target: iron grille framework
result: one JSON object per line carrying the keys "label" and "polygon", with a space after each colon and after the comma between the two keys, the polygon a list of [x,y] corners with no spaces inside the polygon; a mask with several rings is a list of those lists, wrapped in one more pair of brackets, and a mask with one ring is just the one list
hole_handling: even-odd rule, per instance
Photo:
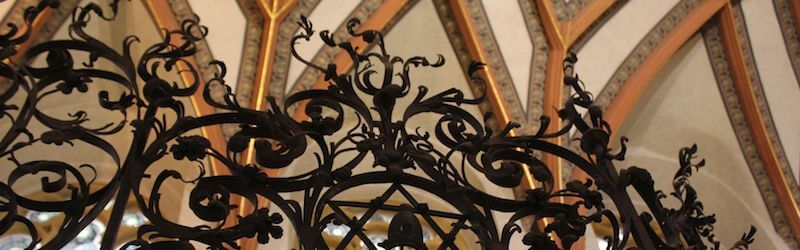
{"label": "iron grille framework", "polygon": [[[456,248],[454,241],[459,233],[473,233],[483,249],[507,249],[514,235],[522,235],[522,243],[533,249],[568,248],[583,235],[587,225],[608,219],[615,233],[608,240],[610,249],[622,249],[631,238],[642,249],[719,248],[713,232],[714,215],[706,215],[689,180],[693,170],[704,166],[704,160],[695,160],[696,145],[682,149],[670,196],[680,201],[681,207],[667,208],[660,202],[667,194],[654,189],[651,174],[639,167],[617,168],[613,164],[624,159],[626,138],[622,137],[618,154],[609,150],[610,128],[573,71],[574,54],[564,60],[565,84],[575,91],[558,113],[565,126],[556,133],[546,134],[550,118],[542,116],[540,130],[534,135],[510,136],[508,132],[520,125],[511,123],[496,132],[483,125],[489,115],[480,120],[464,108],[482,103],[483,96],[471,100],[458,88],[431,94],[425,86],[412,87],[410,73],[413,68],[443,66],[443,56],[433,60],[423,57],[401,58],[388,54],[380,31],[358,32],[359,20],[348,21],[348,34],[374,46],[374,52],[361,52],[347,41],[336,41],[327,30],[318,33],[325,45],[346,50],[354,65],[351,72],[339,72],[335,65],[315,65],[291,50],[296,59],[321,72],[330,84],[326,89],[305,90],[290,96],[280,105],[270,98],[268,111],[259,111],[240,105],[222,79],[226,72],[223,62],[213,62],[220,73],[205,83],[197,81],[199,72],[185,60],[195,54],[195,44],[209,32],[196,18],[182,21],[181,29],[169,31],[164,40],[147,48],[137,61],[130,51],[138,40],[134,35],[125,39],[119,52],[83,30],[93,15],[96,21],[110,21],[117,15],[118,0],[111,3],[110,9],[91,3],[74,11],[68,40],[55,40],[33,46],[15,61],[16,47],[27,40],[29,30],[13,27],[0,37],[0,74],[12,84],[0,97],[0,118],[11,127],[0,140],[0,156],[8,159],[2,167],[12,169],[8,179],[0,183],[0,232],[7,232],[15,223],[26,227],[33,240],[28,248],[58,249],[91,223],[111,201],[116,200],[102,246],[112,248],[130,193],[149,223],[138,229],[138,239],[123,245],[152,249],[193,249],[191,242],[199,242],[213,249],[238,248],[237,239],[255,237],[261,245],[283,236],[284,230],[279,224],[288,219],[302,249],[329,249],[321,234],[329,223],[350,227],[337,249],[358,238],[370,249],[402,247],[426,249],[421,224],[426,223],[442,241],[440,249]],[[121,96],[110,96],[108,91],[99,91],[97,105],[124,118],[99,128],[87,126],[85,112],[77,110],[64,120],[38,109],[37,104],[50,97],[112,86],[126,89]],[[87,164],[78,165],[47,159],[22,159],[14,152],[41,144],[67,147],[77,142],[95,147],[115,161],[117,169],[100,169]],[[160,207],[162,183],[176,179],[193,185],[188,205],[196,216],[218,227],[182,225],[165,218]],[[196,176],[184,176],[177,169],[197,166],[189,163],[151,176],[145,172],[165,156],[191,163],[214,158],[229,170],[230,175],[211,176],[202,171]],[[559,191],[547,166],[536,156],[537,152],[551,153],[585,171],[594,180],[569,182]],[[504,199],[475,187],[465,171],[476,171],[492,184],[509,188],[518,186],[524,177],[526,167],[539,187],[527,191],[521,200]],[[34,224],[22,211],[60,212],[65,218],[54,238],[42,243]],[[208,139],[188,133],[195,128],[237,123],[238,127],[223,149],[213,149]],[[14,187],[33,184],[17,181],[28,176],[41,179],[41,192],[70,194],[62,201],[39,201],[15,191]],[[380,211],[393,212],[385,241],[373,242],[365,233],[364,224]],[[202,90],[204,101],[221,112],[197,117],[186,114],[181,98],[192,95]],[[314,153],[316,165],[307,172],[290,176],[269,176],[261,170],[291,168],[299,157]],[[367,203],[338,196],[350,189],[381,183],[388,187]],[[195,81],[179,87],[158,76],[158,70],[173,72],[182,63]],[[571,128],[577,130],[581,153],[544,140],[566,134]],[[438,211],[413,195],[411,189],[424,191],[452,207],[456,211]],[[409,120],[422,114],[436,116],[433,132],[410,128]],[[127,132],[132,128],[133,136],[127,152],[120,152],[105,137]],[[243,197],[257,209],[231,223],[237,206],[232,204],[234,194]],[[25,12],[25,25],[30,25],[45,8],[58,6],[58,1],[46,0]],[[300,34],[291,39],[293,45],[312,39],[315,32],[311,23],[302,16]],[[99,171],[114,171],[112,180],[99,189],[90,189]],[[627,188],[631,186],[648,205],[649,211],[636,211]],[[474,61],[467,70],[473,84],[484,84],[477,74],[483,64]],[[252,140],[256,164],[242,164],[242,156]],[[753,240],[753,226],[732,248],[746,248]],[[348,217],[343,207],[359,207],[366,210],[361,217]],[[288,107],[300,108],[308,118],[297,120],[286,112]],[[37,135],[27,128],[32,121],[45,125],[45,131]],[[398,193],[409,202],[389,204],[387,198]],[[224,92],[223,98],[212,98],[211,86],[221,86]],[[47,58],[45,67],[28,66],[37,57]],[[450,226],[437,225],[435,218],[447,218],[456,221]],[[510,213],[510,220],[500,222],[492,212]],[[278,212],[259,205],[258,197],[267,199]],[[398,98],[414,98],[409,106],[396,106]],[[356,116],[354,127],[344,127],[346,116]],[[303,199],[288,199],[286,193],[303,192]],[[98,61],[109,61],[113,69],[98,69]],[[615,205],[615,211],[608,210],[601,192]],[[89,56],[85,63],[77,63],[80,52]],[[587,109],[588,119],[583,119],[577,107]],[[372,161],[371,171],[357,170]],[[80,169],[91,169],[95,176],[86,176]],[[142,187],[144,179],[153,181],[152,187]],[[24,96],[19,104],[11,103],[18,95]],[[522,218],[533,218],[525,227]]]}

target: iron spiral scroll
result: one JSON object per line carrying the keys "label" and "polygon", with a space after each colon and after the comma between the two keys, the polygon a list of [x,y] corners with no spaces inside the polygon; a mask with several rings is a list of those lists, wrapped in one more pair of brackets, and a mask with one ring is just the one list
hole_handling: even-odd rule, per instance
{"label": "iron spiral scroll", "polygon": [[[13,225],[23,225],[34,239],[28,248],[59,249],[80,232],[112,201],[132,197],[149,222],[138,229],[138,238],[123,245],[150,249],[193,249],[192,241],[215,249],[238,248],[237,240],[254,237],[261,245],[284,236],[283,221],[288,221],[301,249],[329,249],[321,234],[327,224],[347,225],[350,229],[337,249],[358,237],[369,249],[403,247],[426,249],[420,224],[426,223],[441,240],[440,249],[454,248],[457,234],[473,233],[483,249],[506,249],[514,238],[533,249],[569,249],[590,224],[609,219],[614,230],[608,249],[623,249],[631,238],[642,249],[703,249],[720,247],[713,234],[714,215],[706,215],[688,177],[705,163],[695,159],[696,146],[683,148],[670,195],[681,201],[678,208],[665,208],[660,201],[668,195],[654,188],[652,176],[641,167],[617,168],[613,164],[624,159],[626,139],[622,138],[620,151],[613,154],[609,148],[611,129],[576,75],[571,74],[576,57],[572,54],[564,61],[565,83],[576,92],[558,113],[565,125],[557,133],[545,134],[550,118],[542,117],[540,130],[535,135],[509,136],[517,124],[509,124],[497,132],[483,125],[485,120],[471,115],[464,107],[479,105],[485,97],[470,99],[458,88],[430,94],[425,86],[412,87],[410,69],[442,66],[445,60],[421,57],[401,58],[388,54],[380,31],[358,31],[359,20],[348,21],[348,34],[374,46],[374,50],[362,52],[348,41],[337,41],[328,30],[318,33],[324,44],[348,52],[354,66],[351,72],[339,72],[335,65],[317,65],[301,57],[292,46],[292,55],[323,74],[328,88],[302,91],[287,97],[281,105],[270,98],[268,110],[260,111],[238,104],[232,90],[224,85],[225,65],[221,62],[212,63],[220,73],[205,83],[196,80],[181,86],[159,77],[158,71],[175,72],[179,63],[188,68],[187,73],[200,80],[198,70],[186,61],[196,53],[195,43],[208,34],[197,18],[182,21],[180,30],[171,30],[164,40],[147,48],[135,61],[131,48],[138,45],[135,35],[125,39],[119,51],[83,30],[93,15],[96,21],[111,21],[117,14],[118,1],[113,1],[108,8],[91,3],[74,10],[69,39],[49,41],[33,46],[16,60],[16,48],[27,40],[29,30],[13,27],[0,37],[0,75],[12,83],[0,97],[0,119],[10,126],[0,141],[0,155],[11,174],[0,183],[0,232],[7,232]],[[69,95],[112,85],[126,89],[119,97],[100,90],[96,104],[123,117],[100,127],[87,126],[87,113],[77,110],[64,119],[37,108],[37,104],[52,95]],[[39,144],[61,146],[65,151],[75,144],[91,145],[113,160],[117,167],[110,169],[46,159],[23,159],[14,153]],[[182,181],[192,185],[188,205],[195,216],[210,223],[206,226],[182,225],[163,216],[160,187],[167,181]],[[464,172],[476,171],[493,185],[510,188],[520,185],[525,167],[538,184],[520,200],[504,199],[477,188]],[[568,182],[562,190],[554,186],[553,174],[534,152],[552,153],[586,172],[593,180]],[[42,243],[35,224],[20,211],[60,212],[65,218],[54,238]],[[212,148],[209,139],[187,133],[197,128],[237,123],[238,131],[229,138],[225,149]],[[16,191],[19,179],[37,177],[44,193],[66,192],[70,195],[59,201],[39,201]],[[373,242],[365,233],[364,224],[379,210],[393,213],[385,241]],[[291,176],[269,176],[261,170],[293,168],[295,160],[313,152],[317,164],[310,171]],[[219,112],[196,117],[187,114],[180,99],[202,91],[204,101]],[[349,189],[375,184],[389,186],[370,201],[341,200],[337,195]],[[224,165],[231,174],[213,176],[200,169],[195,177],[182,174],[178,169],[193,168],[211,157]],[[544,140],[563,135],[576,128],[582,153]],[[411,189],[428,193],[451,206],[455,211],[438,211],[412,195]],[[231,223],[231,214],[237,211],[233,196],[242,196],[257,209]],[[437,116],[433,131],[421,131],[407,121],[421,114]],[[25,24],[30,26],[45,8],[58,6],[58,1],[46,0],[25,12]],[[147,169],[166,156],[185,162],[154,175],[145,173]],[[292,39],[292,45],[311,40],[316,31],[306,18],[300,17],[301,33]],[[133,131],[127,153],[113,146],[105,137]],[[631,186],[650,209],[641,213],[635,209],[627,189]],[[113,171],[111,180],[100,188],[90,189],[100,171]],[[350,217],[339,208],[343,206],[360,206],[367,210],[360,218]],[[242,164],[242,155],[253,140],[256,164]],[[482,85],[477,73],[483,64],[475,62],[468,66],[469,80]],[[732,246],[743,249],[753,242],[754,227]],[[119,225],[109,227],[102,246],[112,247]],[[298,106],[308,118],[298,121],[286,111]],[[397,193],[408,200],[405,204],[389,204],[386,198]],[[28,129],[32,120],[45,126],[45,131],[37,135]],[[434,217],[447,217],[456,222],[448,226],[436,225]],[[37,57],[46,57],[46,66],[28,66]],[[354,127],[344,127],[346,117],[353,115],[357,121]],[[602,192],[613,202],[616,211],[607,210]],[[125,207],[115,206],[111,217],[118,220]],[[212,98],[212,85],[223,90],[222,98]],[[512,214],[507,221],[496,220],[495,212]],[[414,100],[406,107],[395,106],[405,96]],[[259,197],[270,201],[272,211],[259,204]],[[108,61],[113,69],[98,69],[99,61]],[[302,199],[286,199],[291,192],[302,192]],[[578,107],[587,109],[588,119],[583,119]],[[153,181],[152,187],[142,187],[143,180]],[[523,228],[522,218],[534,218]],[[373,162],[366,172],[362,162]],[[23,103],[12,103],[19,94]],[[559,203],[566,196],[572,203]]]}

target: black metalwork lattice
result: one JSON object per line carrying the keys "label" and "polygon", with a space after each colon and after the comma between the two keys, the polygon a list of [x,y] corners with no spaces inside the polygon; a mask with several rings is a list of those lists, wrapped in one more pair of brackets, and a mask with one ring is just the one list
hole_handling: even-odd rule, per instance
{"label": "black metalwork lattice", "polygon": [[[351,72],[338,72],[335,65],[315,65],[291,50],[296,58],[323,74],[328,88],[302,91],[288,97],[281,106],[272,99],[266,112],[241,106],[228,86],[221,101],[210,97],[211,85],[224,86],[225,64],[214,62],[220,73],[205,84],[197,81],[178,86],[158,77],[157,70],[172,71],[181,63],[198,80],[198,71],[185,60],[195,54],[195,45],[208,31],[196,19],[183,21],[180,30],[171,30],[162,42],[152,45],[135,61],[130,48],[139,40],[133,36],[126,38],[120,52],[84,31],[91,16],[108,21],[116,16],[118,1],[112,1],[110,11],[92,3],[75,10],[70,28],[71,39],[48,41],[32,47],[15,62],[16,47],[27,40],[29,30],[12,29],[0,37],[0,74],[12,83],[0,97],[0,118],[11,126],[0,141],[0,156],[8,159],[2,167],[12,169],[9,178],[0,182],[0,233],[19,223],[26,226],[34,240],[28,248],[56,249],[63,246],[96,218],[111,201],[116,200],[103,246],[112,247],[126,200],[130,193],[149,222],[138,230],[138,239],[125,244],[143,249],[193,249],[191,242],[203,243],[213,249],[238,248],[237,240],[254,236],[261,245],[283,236],[285,229],[278,225],[286,219],[296,233],[301,249],[327,249],[322,230],[331,223],[350,227],[339,248],[358,237],[369,249],[403,247],[426,249],[420,219],[442,239],[441,249],[455,248],[456,235],[470,231],[483,249],[506,249],[516,234],[532,249],[568,248],[581,237],[589,224],[609,219],[615,233],[608,239],[610,249],[622,249],[630,238],[642,249],[702,249],[719,246],[713,234],[714,215],[706,215],[696,193],[688,182],[693,170],[704,166],[704,160],[695,161],[696,146],[680,150],[680,166],[674,177],[672,196],[680,201],[680,208],[665,208],[660,201],[667,196],[653,187],[653,179],[645,169],[634,167],[618,169],[613,163],[624,159],[626,138],[622,139],[619,153],[609,152],[610,128],[577,77],[571,74],[576,58],[572,55],[564,61],[565,83],[576,92],[558,113],[566,125],[556,133],[546,134],[550,119],[544,116],[537,134],[511,137],[508,132],[520,125],[510,123],[500,131],[492,131],[464,108],[481,103],[485,98],[468,99],[458,88],[431,94],[425,86],[413,87],[408,73],[415,67],[441,67],[445,59],[430,60],[424,57],[399,58],[387,53],[380,31],[357,32],[358,20],[348,21],[348,34],[375,46],[375,51],[362,53],[349,42],[335,40],[327,30],[318,33],[324,44],[348,52],[354,66]],[[122,114],[122,120],[97,128],[86,126],[85,112],[76,110],[68,119],[56,119],[36,107],[44,98],[115,85],[127,90],[119,97],[100,90],[97,103],[104,109]],[[21,159],[14,152],[39,144],[68,146],[78,142],[96,147],[113,159],[118,168],[109,170],[45,159]],[[159,187],[167,180],[180,180],[193,185],[188,204],[195,216],[218,227],[181,225],[162,216]],[[165,170],[154,176],[144,172],[164,156],[193,163],[214,158],[230,171],[230,175],[188,177],[175,170]],[[528,190],[521,201],[502,198],[475,187],[465,174],[468,168],[492,183],[507,188],[519,186],[525,169],[532,174],[539,188]],[[586,172],[594,180],[570,182],[558,191],[549,168],[536,156],[536,152],[552,153]],[[21,210],[59,212],[66,217],[54,238],[42,243],[33,222],[20,214]],[[208,139],[187,133],[195,128],[235,123],[239,126],[222,151],[212,148]],[[39,201],[14,191],[18,180],[26,176],[40,178],[42,193],[68,192],[70,196],[61,201]],[[261,170],[288,168],[311,147],[318,148],[310,171],[292,176],[269,176]],[[386,240],[374,243],[365,233],[364,226],[378,211],[392,211]],[[179,98],[191,95],[202,90],[204,101],[221,112],[196,117],[186,114]],[[348,190],[375,183],[389,186],[368,203],[336,196]],[[544,140],[563,135],[576,128],[582,153],[575,152]],[[454,211],[437,211],[412,195],[410,188],[427,192],[453,207]],[[99,189],[89,190],[94,179],[78,170],[87,168],[97,171],[114,171],[112,180]],[[242,196],[257,209],[231,223],[225,223],[237,209],[231,195]],[[133,130],[129,151],[121,152],[103,137]],[[407,121],[421,114],[436,117],[434,131],[415,130]],[[26,11],[24,21],[29,26],[45,8],[57,6],[59,2],[48,0]],[[300,18],[301,33],[292,39],[292,44],[310,40],[315,32],[309,20]],[[640,214],[633,206],[627,187],[632,187],[650,209]],[[256,164],[242,164],[242,155],[253,140]],[[297,121],[287,113],[287,107],[300,107],[309,118]],[[360,218],[349,217],[341,207],[360,207],[367,210]],[[477,73],[483,64],[476,62],[469,66],[470,80],[482,85]],[[754,227],[733,247],[745,248],[753,241]],[[434,216],[455,220],[448,232],[434,222]],[[32,119],[44,125],[47,131],[35,135],[28,127]],[[398,205],[387,204],[387,199],[398,192],[409,202]],[[375,159],[371,171],[354,171],[361,163]],[[260,196],[281,211],[270,211],[257,203]],[[46,57],[45,67],[27,66],[36,57]],[[358,119],[355,127],[343,127],[346,115]],[[601,191],[609,197],[617,211],[607,210]],[[509,221],[498,221],[493,212],[511,213]],[[396,106],[398,98],[413,97],[410,106]],[[75,52],[88,54],[88,62],[76,63]],[[109,61],[114,69],[95,68],[99,60]],[[286,193],[303,192],[302,200],[286,199]],[[589,119],[584,121],[578,107],[587,109]],[[153,187],[142,187],[142,180],[153,180]],[[10,102],[17,95],[24,95],[20,104]],[[575,202],[560,203],[564,196]],[[533,218],[525,227],[522,218]],[[164,111],[177,118],[168,120]]]}

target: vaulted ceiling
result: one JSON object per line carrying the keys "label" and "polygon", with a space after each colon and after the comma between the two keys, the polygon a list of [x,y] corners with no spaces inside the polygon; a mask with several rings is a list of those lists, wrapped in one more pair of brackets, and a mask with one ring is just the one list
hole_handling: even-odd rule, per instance
{"label": "vaulted ceiling", "polygon": [[[207,66],[213,60],[223,60],[227,66],[226,84],[237,91],[239,101],[264,110],[267,95],[280,100],[303,89],[327,87],[319,72],[291,57],[290,38],[300,31],[297,22],[301,15],[309,17],[317,31],[330,30],[338,40],[348,39],[346,22],[354,17],[362,20],[359,30],[374,29],[384,32],[389,53],[401,55],[444,56],[447,66],[419,73],[413,80],[432,87],[470,89],[474,95],[488,94],[488,99],[475,114],[493,111],[492,127],[514,121],[523,125],[513,133],[530,134],[537,132],[540,115],[554,116],[570,90],[563,87],[561,62],[569,51],[578,54],[577,72],[604,112],[616,135],[630,137],[628,163],[651,170],[660,189],[670,190],[679,148],[697,143],[708,164],[693,180],[709,212],[718,214],[717,235],[724,242],[735,242],[751,223],[760,230],[754,249],[799,249],[800,221],[798,180],[800,168],[800,80],[800,2],[788,0],[676,0],[648,1],[604,0],[513,0],[491,1],[463,0],[237,0],[215,1],[191,0],[136,0],[122,5],[124,9],[139,9],[113,28],[101,27],[96,31],[118,39],[128,33],[157,39],[158,28],[172,29],[195,13],[210,31],[193,60],[207,80],[214,76],[216,68]],[[300,55],[319,65],[336,64],[339,71],[352,68],[345,53],[315,40],[298,46]],[[64,0],[60,8],[35,27],[33,43],[63,37],[63,23],[69,20],[69,10],[82,1]],[[486,62],[487,88],[470,85],[466,79],[467,66],[472,59]],[[6,14],[3,23],[18,22],[23,9],[37,1],[30,0],[0,2],[0,11]],[[587,178],[583,172],[545,155],[545,160],[564,181]],[[223,127],[199,131],[219,147],[234,129]],[[193,111],[202,115],[214,112],[214,108],[197,103]],[[554,141],[568,146],[574,143],[568,136]],[[597,242],[585,242],[586,249],[596,249]],[[494,192],[514,195],[512,190],[498,189]]]}

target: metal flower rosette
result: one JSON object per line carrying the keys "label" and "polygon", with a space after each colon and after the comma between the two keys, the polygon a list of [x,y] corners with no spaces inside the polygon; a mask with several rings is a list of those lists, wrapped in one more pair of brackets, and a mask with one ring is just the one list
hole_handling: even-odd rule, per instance
{"label": "metal flower rosette", "polygon": [[[520,125],[508,123],[496,132],[484,125],[485,119],[477,118],[465,109],[485,101],[483,96],[471,100],[458,88],[431,94],[425,86],[413,86],[409,73],[415,68],[443,66],[443,56],[433,60],[423,57],[401,58],[388,54],[380,31],[358,31],[359,20],[348,21],[348,34],[373,47],[365,52],[346,41],[337,41],[328,30],[318,33],[325,45],[347,52],[354,70],[339,72],[335,65],[317,65],[299,56],[293,45],[312,39],[316,33],[308,19],[299,18],[300,33],[291,40],[294,57],[321,73],[329,84],[326,88],[301,91],[285,98],[281,104],[271,98],[264,112],[241,105],[222,79],[226,70],[222,62],[212,62],[220,74],[206,82],[173,83],[160,77],[158,71],[176,72],[179,64],[188,69],[181,73],[200,79],[198,70],[186,61],[196,53],[195,43],[208,33],[196,18],[182,21],[180,30],[167,31],[165,40],[145,48],[143,54],[133,56],[131,46],[141,46],[135,36],[125,38],[119,51],[85,31],[91,17],[100,22],[112,20],[117,15],[118,1],[113,1],[109,7],[90,4],[75,9],[69,29],[71,39],[42,42],[17,56],[17,47],[27,41],[30,31],[13,26],[0,37],[0,74],[10,84],[0,97],[0,118],[9,128],[0,141],[1,166],[11,174],[0,182],[0,233],[22,225],[33,239],[26,248],[57,249],[63,247],[115,200],[103,246],[114,244],[125,202],[131,198],[148,221],[137,230],[137,238],[122,246],[143,249],[194,249],[195,244],[215,249],[239,248],[238,239],[254,238],[262,245],[293,231],[299,249],[343,248],[355,240],[368,249],[404,247],[427,250],[422,227],[426,227],[441,240],[438,249],[454,249],[460,234],[471,234],[482,249],[507,249],[514,240],[535,249],[570,248],[593,222],[610,221],[614,232],[608,239],[610,249],[623,249],[632,241],[641,249],[700,249],[720,247],[713,234],[714,215],[707,215],[688,179],[705,162],[695,159],[696,146],[680,150],[680,165],[674,177],[670,199],[679,199],[680,208],[663,207],[664,192],[654,189],[652,176],[642,167],[615,168],[614,164],[625,157],[625,138],[618,153],[609,150],[610,128],[577,77],[568,73],[563,82],[575,91],[558,113],[565,126],[556,133],[546,134],[550,118],[543,116],[538,134],[512,137],[509,132]],[[125,89],[119,96],[100,90],[95,100],[85,100],[122,118],[102,126],[89,126],[86,111],[75,110],[65,117],[51,114],[37,106],[48,98],[113,87]],[[68,149],[76,144],[92,146],[114,161],[116,168],[103,168],[48,159],[46,153],[33,160],[15,153],[41,144]],[[183,225],[163,215],[161,184],[177,180],[192,185],[188,200],[192,215],[209,223],[202,225]],[[550,153],[586,172],[591,180],[567,182],[563,190],[555,187],[554,175],[538,155]],[[476,187],[465,171],[473,171],[492,184],[505,188],[519,187],[527,171],[537,184],[518,200],[502,198]],[[65,216],[55,236],[43,242],[35,225],[22,211],[56,212]],[[209,139],[188,133],[199,128],[227,124],[238,126],[223,148],[213,148]],[[391,214],[385,240],[376,242],[366,234],[365,225],[379,213]],[[203,101],[219,112],[200,116],[188,115],[182,98],[202,91]],[[342,193],[369,185],[382,187],[371,200],[348,200]],[[303,156],[314,155],[302,172],[290,176],[265,173],[264,169],[285,170]],[[40,188],[39,192],[68,194],[59,201],[37,200],[17,190],[33,185]],[[338,245],[329,246],[322,235],[329,224],[348,226]],[[574,129],[580,144],[580,153],[546,139],[561,136]],[[30,26],[44,9],[57,6],[58,1],[45,1],[25,12],[24,25]],[[199,162],[211,159],[223,165],[228,174],[211,175]],[[408,121],[420,115],[433,118],[433,132],[417,128]],[[162,158],[173,158],[182,162],[153,174],[146,172]],[[107,136],[133,132],[125,150],[106,140]],[[484,84],[477,73],[483,64],[476,62],[468,66],[468,75],[473,84]],[[754,227],[732,246],[745,249],[753,240]],[[650,211],[637,211],[630,195],[639,195]],[[445,212],[428,205],[431,196],[452,208]],[[233,197],[242,197],[253,208],[238,216],[240,205]],[[100,188],[90,188],[98,175],[112,176]],[[564,70],[570,73],[577,58],[571,56],[564,61]],[[255,162],[243,165],[244,154],[252,148]],[[347,206],[363,209],[359,217],[347,215]],[[212,85],[223,91],[222,98],[212,98]],[[198,169],[199,174],[188,176],[180,168]],[[399,98],[413,98],[409,105],[397,106]],[[389,202],[391,196],[404,197],[402,205]],[[32,59],[46,58],[45,65],[33,66]],[[290,114],[296,108],[306,117],[299,119]],[[501,222],[494,214],[509,213]],[[42,132],[29,130],[34,122]],[[25,178],[41,181],[20,183]],[[413,193],[426,192],[424,199]],[[578,108],[588,113],[586,120]],[[345,120],[356,121],[347,127]],[[288,193],[302,193],[299,198]],[[631,186],[635,194],[625,191]]]}

